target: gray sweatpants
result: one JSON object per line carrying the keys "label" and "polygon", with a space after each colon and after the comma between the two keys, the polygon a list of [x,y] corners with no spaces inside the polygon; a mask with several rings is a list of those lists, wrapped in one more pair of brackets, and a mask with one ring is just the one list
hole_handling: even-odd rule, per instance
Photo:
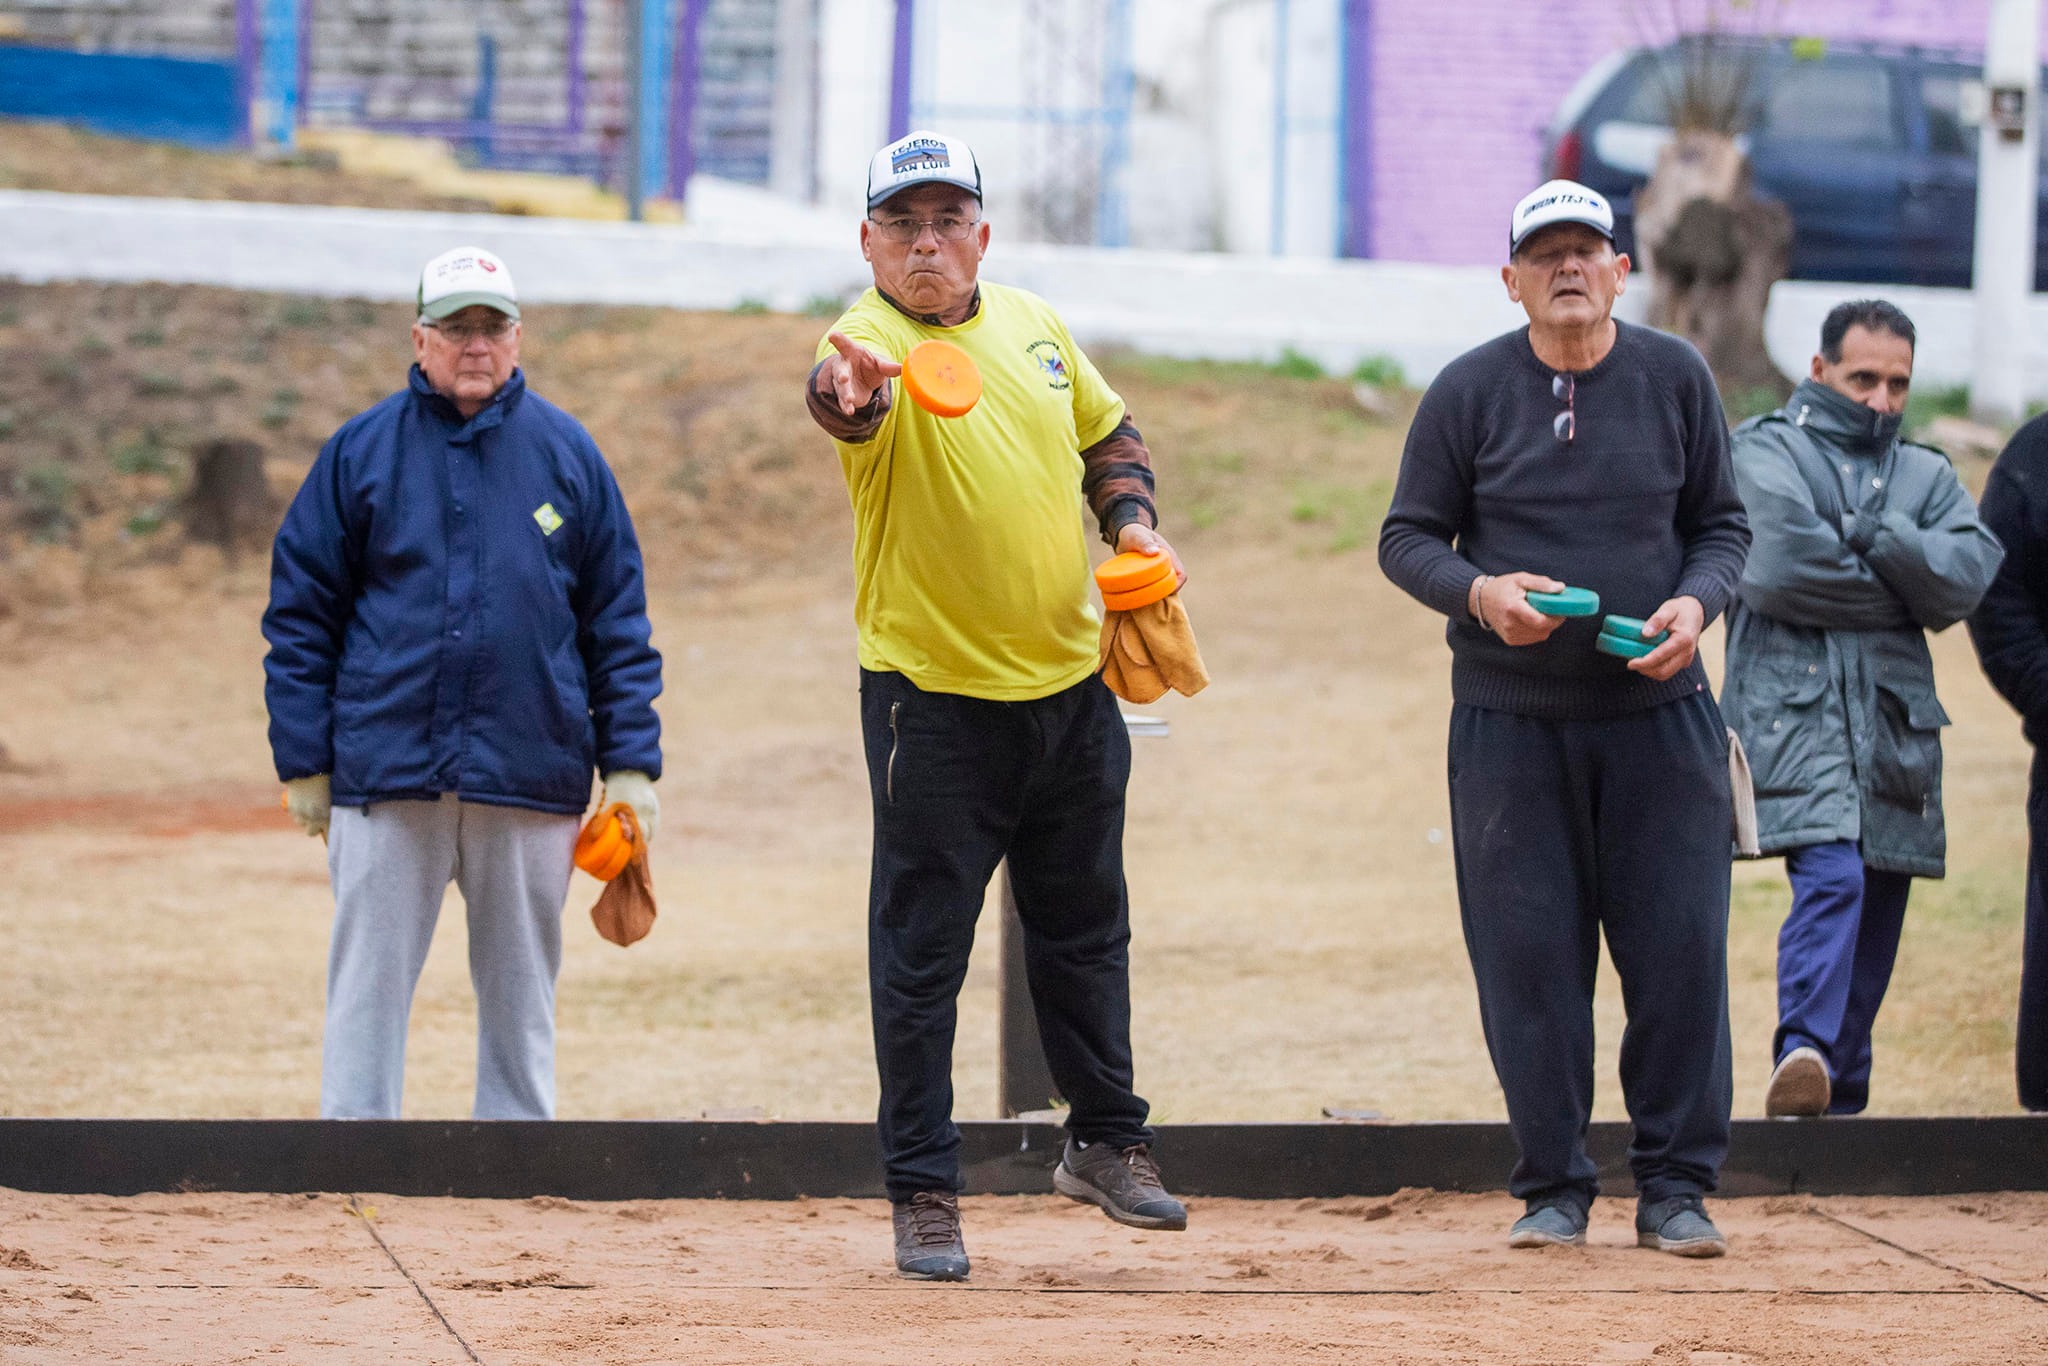
{"label": "gray sweatpants", "polygon": [[555,1044],[554,991],[561,958],[561,923],[578,825],[577,817],[470,802],[446,794],[437,801],[399,801],[332,809],[328,853],[336,910],[330,951],[320,1112],[323,1118],[397,1118],[400,1112],[409,1011],[447,886],[454,880],[466,903],[471,976],[478,1002],[478,1051],[473,1115],[479,1119],[552,1119]]}

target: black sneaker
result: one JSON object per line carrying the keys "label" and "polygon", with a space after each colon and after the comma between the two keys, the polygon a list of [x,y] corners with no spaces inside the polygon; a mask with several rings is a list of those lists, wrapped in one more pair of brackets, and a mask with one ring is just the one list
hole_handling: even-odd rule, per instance
{"label": "black sneaker", "polygon": [[1069,1137],[1062,1160],[1054,1172],[1054,1189],[1074,1200],[1097,1205],[1114,1220],[1136,1228],[1178,1231],[1186,1228],[1186,1207],[1164,1190],[1159,1170],[1146,1145],[1138,1144],[1119,1149],[1102,1142],[1083,1148]]}
{"label": "black sneaker", "polygon": [[1639,1203],[1636,1217],[1639,1245],[1685,1257],[1700,1258],[1720,1257],[1726,1253],[1726,1241],[1705,1213],[1703,1199],[1698,1194],[1671,1197],[1652,1203]]}
{"label": "black sneaker", "polygon": [[965,1281],[969,1274],[969,1263],[962,1238],[957,1196],[943,1191],[920,1191],[905,1201],[892,1204],[896,1264],[899,1275],[910,1280]]}
{"label": "black sneaker", "polygon": [[1555,1246],[1583,1246],[1586,1240],[1587,1213],[1575,1203],[1566,1200],[1529,1205],[1526,1213],[1512,1225],[1507,1241],[1511,1248],[1537,1248]]}

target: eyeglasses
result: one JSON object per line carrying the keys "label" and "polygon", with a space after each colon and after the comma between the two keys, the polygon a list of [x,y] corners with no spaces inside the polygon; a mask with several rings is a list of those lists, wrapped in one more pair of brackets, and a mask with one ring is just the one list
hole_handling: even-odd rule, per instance
{"label": "eyeglasses", "polygon": [[1575,377],[1570,374],[1559,374],[1554,377],[1550,388],[1554,398],[1565,404],[1565,410],[1556,415],[1552,423],[1555,436],[1568,445],[1573,443],[1575,436]]}
{"label": "eyeglasses", "polygon": [[465,347],[473,340],[480,337],[491,343],[501,342],[509,335],[515,322],[502,316],[487,322],[477,323],[457,323],[422,320],[420,326],[441,332],[448,340],[459,347]]}
{"label": "eyeglasses", "polygon": [[892,242],[913,243],[919,238],[926,227],[930,227],[938,240],[950,242],[965,240],[979,223],[980,219],[947,215],[924,220],[903,216],[870,219],[884,237]]}

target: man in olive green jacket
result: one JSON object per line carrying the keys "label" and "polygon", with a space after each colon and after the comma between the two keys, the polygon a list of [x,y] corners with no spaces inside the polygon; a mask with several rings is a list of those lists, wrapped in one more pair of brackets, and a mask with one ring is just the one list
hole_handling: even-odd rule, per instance
{"label": "man in olive green jacket", "polygon": [[1940,728],[1949,721],[1937,698],[1926,634],[1967,617],[1993,578],[2003,554],[1944,455],[1897,439],[1914,359],[1914,329],[1904,314],[1887,302],[1868,300],[1841,304],[1826,319],[1811,373],[1780,410],[1737,428],[1733,448],[1735,474],[1755,537],[1729,623],[1722,710],[1747,751],[1756,787],[1760,849],[1785,856],[1793,903],[1778,940],[1779,1018],[1766,1114],[1859,1113],[1868,1103],[1872,1026],[1892,972],[1911,879],[1944,874]]}

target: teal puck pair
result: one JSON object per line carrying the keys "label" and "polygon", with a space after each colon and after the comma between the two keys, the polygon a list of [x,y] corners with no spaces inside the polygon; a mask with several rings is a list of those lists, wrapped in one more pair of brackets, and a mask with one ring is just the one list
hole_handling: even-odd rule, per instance
{"label": "teal puck pair", "polygon": [[1643,634],[1645,623],[1642,619],[1610,614],[1603,621],[1600,632],[1595,642],[1596,650],[1609,655],[1625,659],[1641,658],[1649,654],[1669,637],[1668,629],[1647,637]]}
{"label": "teal puck pair", "polygon": [[[1648,654],[1669,637],[1668,629],[1653,636],[1644,636],[1645,620],[1613,614],[1604,617],[1595,645],[1596,650],[1611,656],[1627,659],[1640,658]],[[1590,589],[1567,587],[1555,592],[1530,591],[1525,596],[1529,605],[1546,615],[1564,618],[1586,618],[1600,614],[1600,599],[1598,593]]]}

